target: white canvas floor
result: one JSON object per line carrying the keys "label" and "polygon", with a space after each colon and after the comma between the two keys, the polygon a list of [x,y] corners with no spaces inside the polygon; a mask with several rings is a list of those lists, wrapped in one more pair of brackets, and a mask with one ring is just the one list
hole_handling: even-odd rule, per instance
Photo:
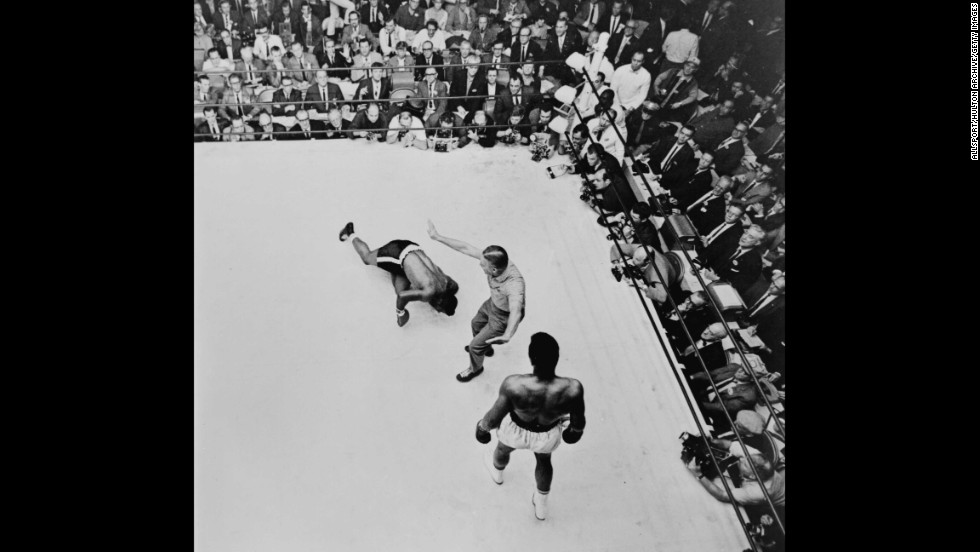
{"label": "white canvas floor", "polygon": [[[747,546],[732,509],[708,496],[679,461],[679,433],[696,430],[659,342],[632,289],[613,280],[608,269],[608,241],[579,197],[576,177],[546,178],[546,162],[533,163],[527,151],[470,147],[446,155],[362,142],[195,143],[195,547],[199,552],[584,550],[682,552],[740,551]],[[474,424],[492,404],[503,376],[531,371],[526,354],[531,333],[547,330],[562,346],[558,372],[583,381],[588,425],[580,444],[562,444],[553,455],[555,470],[548,521],[536,521],[531,506],[534,458],[529,452],[515,451],[501,487],[493,484],[480,462],[485,446],[473,439]],[[505,247],[527,280],[527,315],[513,341],[487,360],[484,375],[462,385],[453,376],[466,367],[470,319],[490,293],[479,263],[427,238],[427,217],[444,234],[482,247],[493,243]],[[338,242],[337,233],[349,219],[373,249],[395,238],[415,240],[460,286],[457,316],[447,317],[417,303],[410,304],[411,320],[403,329],[395,325],[394,295],[387,272],[363,265],[349,243]]]}

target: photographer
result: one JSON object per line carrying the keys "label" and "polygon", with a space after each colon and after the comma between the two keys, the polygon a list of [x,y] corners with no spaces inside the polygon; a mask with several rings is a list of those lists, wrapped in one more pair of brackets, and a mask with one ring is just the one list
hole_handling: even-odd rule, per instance
{"label": "photographer", "polygon": [[392,144],[398,143],[403,147],[414,147],[421,150],[428,150],[428,144],[424,126],[420,120],[407,111],[403,111],[389,123],[389,130],[387,138],[387,143]]}
{"label": "photographer", "polygon": [[510,115],[504,123],[508,126],[501,130],[497,131],[497,138],[498,142],[509,145],[526,145],[530,143],[530,136],[531,132],[530,123],[526,114],[526,110],[525,106],[520,105],[514,107]]}
{"label": "photographer", "polygon": [[[785,506],[785,480],[783,472],[774,470],[772,463],[760,454],[752,454],[747,458],[741,457],[738,464],[740,473],[743,481],[740,487],[735,487],[731,479],[728,481],[734,502],[742,506],[748,506],[766,504],[765,497],[761,489],[763,485],[776,506]],[[711,479],[702,476],[700,468],[695,462],[693,466],[685,464],[688,469],[698,480],[711,496],[722,502],[729,502],[729,498],[719,478]],[[753,464],[761,480],[757,479],[752,469]]]}
{"label": "photographer", "polygon": [[457,149],[459,138],[462,134],[461,129],[453,129],[454,126],[462,126],[461,119],[459,125],[456,124],[457,116],[449,112],[444,112],[439,119],[439,126],[434,132],[433,137],[429,138],[430,142],[429,148],[437,152],[448,152]]}
{"label": "photographer", "polygon": [[622,278],[622,272],[618,272],[615,267],[623,265],[623,254],[632,259],[635,266],[642,266],[648,257],[643,245],[660,252],[660,242],[658,230],[651,220],[652,210],[647,202],[637,202],[630,210],[632,225],[624,225],[623,230],[624,236],[628,243],[610,246],[610,259],[614,266],[613,272],[619,282]]}
{"label": "photographer", "polygon": [[364,138],[377,142],[385,141],[387,133],[388,123],[387,119],[381,111],[377,103],[369,103],[366,109],[358,111],[351,123],[350,128],[355,131],[351,134],[353,139]]}

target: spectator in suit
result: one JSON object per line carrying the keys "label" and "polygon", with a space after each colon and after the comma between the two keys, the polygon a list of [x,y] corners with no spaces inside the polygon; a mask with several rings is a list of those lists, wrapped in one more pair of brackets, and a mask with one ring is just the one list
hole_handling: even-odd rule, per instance
{"label": "spectator in suit", "polygon": [[[207,58],[207,52],[212,49],[214,45],[210,37],[205,34],[205,28],[200,24],[195,22],[194,29],[194,52],[195,68],[199,71],[202,67],[204,62]],[[196,4],[194,6],[200,6]]]}
{"label": "spectator in suit", "polygon": [[[660,176],[658,184],[667,194],[660,200],[670,205],[673,214],[681,214],[692,204],[712,191],[712,177],[713,155],[709,152],[704,152],[701,157],[695,163],[693,159],[686,164],[675,168]],[[724,207],[724,199],[718,205]]]}
{"label": "spectator in suit", "polygon": [[233,74],[228,79],[229,89],[224,92],[221,102],[221,106],[219,110],[219,115],[224,119],[230,121],[235,116],[241,117],[244,121],[248,121],[258,114],[259,108],[254,103],[254,96],[251,90],[243,86],[241,75]]}
{"label": "spectator in suit", "polygon": [[[415,59],[415,67],[416,65],[415,76],[416,80],[422,80],[422,79],[427,68],[422,66],[431,65],[442,66],[444,63],[441,55],[433,50],[434,46],[431,41],[427,40],[421,43],[421,50]],[[439,80],[444,80],[444,69],[441,67],[435,67]],[[421,33],[420,36],[426,36]]]}
{"label": "spectator in suit", "polygon": [[609,227],[617,220],[621,221],[622,217],[610,217],[606,215],[614,215],[629,212],[637,201],[636,197],[627,181],[623,172],[618,165],[610,164],[602,164],[600,169],[587,177],[595,193],[595,201],[589,203],[600,210],[600,216],[595,220],[599,225]]}
{"label": "spectator in suit", "polygon": [[676,140],[663,139],[651,152],[649,158],[649,165],[654,175],[662,175],[670,171],[672,167],[683,165],[694,158],[694,152],[689,143],[694,131],[690,126],[683,126],[676,135]]}
{"label": "spectator in suit", "polygon": [[202,71],[206,74],[216,74],[222,77],[227,77],[234,69],[234,65],[232,61],[220,58],[220,53],[217,48],[213,48],[207,52],[209,58],[204,61],[202,67]]}
{"label": "spectator in suit", "polygon": [[627,116],[626,123],[627,132],[625,136],[627,140],[626,148],[632,155],[637,156],[644,154],[658,141],[669,136],[673,126],[666,128],[662,126],[658,115],[659,107],[655,102],[646,101],[641,104],[641,109],[633,111]]}
{"label": "spectator in suit", "polygon": [[289,140],[314,140],[326,138],[325,127],[324,122],[317,120],[311,120],[308,112],[305,109],[301,109],[296,112],[296,124],[288,130],[291,134],[287,135]]}
{"label": "spectator in suit", "polygon": [[637,27],[637,21],[630,19],[623,26],[622,32],[616,34],[610,38],[605,54],[614,67],[618,68],[630,62],[630,61],[637,52],[644,54],[644,62],[648,54],[641,49],[641,40],[635,36],[635,31]]}
{"label": "spectator in suit", "polygon": [[445,82],[439,81],[437,69],[432,67],[425,69],[424,79],[417,83],[417,97],[421,103],[421,107],[423,111],[421,119],[425,122],[426,128],[438,127],[438,118],[446,111],[447,105],[448,87]]}
{"label": "spectator in suit", "polygon": [[735,183],[735,187],[732,192],[732,199],[739,199],[747,205],[761,202],[766,198],[772,195],[773,191],[772,182],[774,174],[772,167],[767,163],[763,163],[757,171],[741,168],[737,170],[732,178]]}
{"label": "spectator in suit", "polygon": [[499,100],[499,95],[506,88],[498,83],[498,70],[491,67],[486,69],[485,74],[486,75],[485,82],[486,88],[483,93],[487,96],[482,102],[482,111],[493,114],[496,110],[496,105]]}
{"label": "spectator in suit", "polygon": [[536,20],[542,17],[547,25],[554,27],[558,19],[558,6],[549,0],[533,0],[527,3],[531,19]]}
{"label": "spectator in suit", "polygon": [[447,49],[446,42],[447,35],[443,31],[439,29],[435,20],[427,20],[424,32],[419,32],[414,38],[412,44],[412,49],[416,54],[423,53],[425,43],[430,42],[436,52],[441,52]]}
{"label": "spectator in suit", "polygon": [[580,29],[587,32],[591,32],[595,30],[599,22],[606,10],[606,3],[600,0],[583,0],[579,5],[576,15],[572,22]]}
{"label": "spectator in suit", "polygon": [[253,58],[253,51],[251,47],[247,46],[241,49],[241,60],[236,63],[235,67],[235,71],[243,77],[245,86],[252,86],[254,92],[258,93],[264,88],[265,78],[265,73],[260,72],[266,68],[265,63],[261,60]]}
{"label": "spectator in suit", "polygon": [[488,53],[492,47],[497,36],[497,31],[489,26],[489,19],[487,15],[479,15],[477,18],[477,24],[469,34],[469,40],[474,50],[481,53]]}
{"label": "spectator in suit", "polygon": [[510,20],[510,25],[498,34],[496,40],[504,43],[505,47],[510,49],[510,57],[516,57],[514,49],[518,41],[520,31],[522,27],[522,22],[520,19]]}
{"label": "spectator in suit", "polygon": [[[560,19],[554,25],[553,33],[549,36],[543,60],[564,60],[575,51],[581,53],[584,49],[581,34],[577,32],[568,33],[568,24],[566,20]],[[573,85],[576,81],[571,68],[564,63],[548,65],[544,67],[544,74],[555,78],[564,84]]]}
{"label": "spectator in suit", "polygon": [[[733,14],[733,2],[725,2],[720,5],[715,14],[708,19],[707,9],[701,16],[702,26],[700,31],[699,50],[699,57],[707,68],[717,68],[723,61],[737,51],[739,27]],[[703,25],[707,20],[707,27]]]}
{"label": "spectator in suit", "polygon": [[384,26],[386,21],[390,19],[390,15],[387,6],[378,0],[370,0],[361,6],[359,11],[361,20],[366,24],[372,33],[378,34]]}
{"label": "spectator in suit", "polygon": [[254,42],[253,51],[256,57],[264,61],[268,61],[271,56],[271,48],[278,47],[282,50],[286,50],[279,36],[269,34],[269,25],[262,25],[256,29],[256,37]]}
{"label": "spectator in suit", "polygon": [[241,22],[239,14],[231,11],[231,3],[227,0],[223,0],[220,5],[219,13],[215,14],[213,21],[214,27],[217,32],[228,31],[229,33],[240,30]]}
{"label": "spectator in suit", "polygon": [[541,17],[533,18],[533,24],[529,25],[528,27],[531,33],[531,37],[537,44],[541,40],[546,41],[550,37],[551,31],[551,26],[548,26],[543,15]]}
{"label": "spectator in suit", "polygon": [[430,3],[430,7],[425,11],[424,16],[426,21],[436,21],[439,30],[445,30],[448,19],[448,12],[443,7],[443,0],[432,0]]}
{"label": "spectator in suit", "polygon": [[387,143],[392,144],[398,143],[403,147],[414,147],[421,150],[428,150],[427,136],[422,121],[415,117],[408,111],[402,111],[398,116],[391,121],[387,138]]}
{"label": "spectator in suit", "polygon": [[352,134],[352,139],[358,139],[363,138],[373,142],[384,142],[387,135],[388,121],[378,103],[369,103],[365,109],[357,112],[351,123],[350,128],[354,130]]}
{"label": "spectator in suit", "polygon": [[736,120],[742,120],[749,113],[750,107],[754,94],[750,93],[745,83],[741,80],[734,80],[729,90],[719,92],[718,98],[721,103],[727,100],[732,100],[734,104],[733,110]]}
{"label": "spectator in suit", "polygon": [[226,30],[220,32],[220,39],[216,46],[222,59],[233,61],[240,58],[241,41],[232,37],[232,34]]}
{"label": "spectator in suit", "polygon": [[689,295],[682,301],[677,304],[677,308],[665,314],[662,318],[663,325],[669,340],[676,350],[684,350],[687,337],[683,330],[681,323],[683,317],[683,324],[691,335],[700,335],[715,319],[715,315],[711,307],[709,307],[707,293],[699,290]]}
{"label": "spectator in suit", "polygon": [[224,127],[227,123],[219,122],[217,115],[217,107],[213,106],[208,106],[203,108],[204,121],[197,126],[195,132],[195,142],[212,142],[221,141]]}
{"label": "spectator in suit", "polygon": [[349,11],[347,17],[349,23],[343,30],[341,41],[341,47],[348,47],[352,49],[360,43],[361,38],[366,38],[369,40],[371,49],[374,50],[378,45],[378,41],[373,33],[367,25],[360,22],[360,15],[355,11]]}
{"label": "spectator in suit", "polygon": [[684,371],[691,377],[703,372],[701,365],[694,353],[696,348],[706,367],[710,370],[721,367],[727,364],[727,357],[721,340],[727,336],[724,324],[716,322],[711,324],[701,333],[700,338],[693,345],[689,345],[677,359],[684,365]]}
{"label": "spectator in suit", "polygon": [[258,6],[258,0],[248,0],[246,9],[240,14],[241,19],[241,31],[243,35],[255,35],[256,29],[269,24],[269,17],[264,8]]}
{"label": "spectator in suit", "polygon": [[353,57],[350,74],[351,81],[356,83],[363,79],[368,77],[368,69],[376,63],[384,64],[384,60],[378,52],[372,50],[370,39],[362,36],[359,40],[359,51]]}
{"label": "spectator in suit", "polygon": [[280,11],[275,14],[272,18],[272,33],[281,37],[283,35],[299,35],[302,17],[300,11],[294,11],[288,1],[283,1],[280,5]]}
{"label": "spectator in suit", "polygon": [[[504,54],[503,52],[505,48],[504,43],[500,40],[495,40],[489,53],[483,54],[482,63],[505,64],[510,62],[510,57]],[[509,71],[509,66],[503,65],[491,65],[486,67],[499,70],[504,69]]]}
{"label": "spectator in suit", "polygon": [[720,279],[728,281],[741,294],[745,294],[760,276],[762,271],[762,259],[757,247],[765,236],[765,232],[759,225],[753,225],[744,231],[736,245],[732,248],[718,254],[702,272],[704,279],[713,281]]}
{"label": "spectator in suit", "polygon": [[325,134],[325,139],[350,139],[350,132],[342,132],[350,129],[351,123],[342,117],[341,110],[335,107],[330,109],[327,115],[327,119],[324,124]]}
{"label": "spectator in suit", "polygon": [[746,291],[743,297],[747,307],[744,313],[744,319],[749,322],[756,323],[761,319],[784,307],[785,303],[785,276],[782,272],[773,276],[771,283],[764,280],[760,280]]}
{"label": "spectator in suit", "polygon": [[515,106],[522,105],[527,109],[529,107],[535,107],[539,96],[529,87],[523,86],[523,80],[517,75],[512,76],[507,89],[502,92],[496,102],[494,114],[494,120],[499,121],[505,121],[509,119]]}
{"label": "spectator in suit", "polygon": [[609,12],[604,14],[600,18],[595,30],[608,33],[612,36],[622,34],[629,14],[623,14],[623,0],[613,0]]}
{"label": "spectator in suit", "polygon": [[[741,62],[741,55],[732,55],[725,63],[718,65],[714,72],[700,88],[707,96],[698,102],[704,106],[716,105],[724,97],[730,99],[730,91],[733,83],[737,81],[742,81],[744,75],[740,68]],[[703,62],[701,66],[709,69],[713,67]]]}
{"label": "spectator in suit", "polygon": [[481,109],[484,101],[480,96],[486,92],[486,79],[481,73],[481,69],[479,65],[479,57],[471,53],[465,60],[467,65],[464,71],[457,71],[450,85],[449,92],[449,97],[466,96],[473,96],[473,98],[456,98],[448,100],[447,110],[456,114],[462,119],[469,113]]}
{"label": "spectator in suit", "polygon": [[279,88],[283,77],[287,74],[287,64],[283,57],[284,50],[274,45],[270,50],[270,56],[266,64],[266,69],[273,72],[265,73],[265,78],[269,85],[274,88]]}
{"label": "spectator in suit", "polygon": [[496,142],[496,131],[490,127],[495,124],[493,118],[487,115],[485,111],[481,110],[477,110],[468,114],[463,123],[467,128],[464,136],[460,138],[459,145],[460,148],[464,147],[470,143],[475,142],[484,148],[493,147]]}
{"label": "spectator in suit", "polygon": [[251,141],[255,140],[254,131],[251,126],[245,124],[244,120],[241,116],[235,115],[231,118],[231,124],[223,129],[223,141],[230,142],[247,141]]}
{"label": "spectator in suit", "polygon": [[282,125],[278,123],[274,123],[271,116],[263,110],[259,115],[257,123],[254,129],[255,132],[254,137],[256,141],[273,141],[286,139],[286,135],[274,134],[284,132],[287,129]]}
{"label": "spectator in suit", "polygon": [[[640,201],[633,204],[629,211],[631,224],[624,225],[623,230],[626,243],[620,244],[615,244],[610,247],[610,260],[614,266],[613,274],[619,282],[624,274],[619,270],[623,265],[624,255],[633,261],[634,265],[641,266],[646,262],[647,254],[643,246],[660,252],[661,248],[658,230],[650,218],[654,213],[648,202]],[[616,220],[622,220],[624,216],[618,215]]]}
{"label": "spectator in suit", "polygon": [[208,26],[213,24],[213,14],[209,9],[206,13],[207,8],[206,5],[199,2],[195,2],[194,7],[194,22],[200,25],[203,32]]}
{"label": "spectator in suit", "polygon": [[394,19],[390,18],[385,21],[384,25],[378,33],[378,39],[381,52],[385,57],[393,57],[397,52],[396,50],[399,44],[405,43],[407,48],[406,30],[396,24]]}
{"label": "spectator in suit", "polygon": [[447,83],[452,83],[457,73],[465,73],[465,68],[457,66],[464,63],[467,58],[473,54],[471,46],[468,40],[460,40],[458,43],[459,48],[455,51],[451,49],[443,53],[443,58],[446,66],[444,71]]}
{"label": "spectator in suit", "polygon": [[524,27],[519,30],[517,42],[513,46],[511,52],[511,60],[516,61],[524,62],[530,59],[544,59],[544,54],[542,48],[537,42],[531,40],[531,29],[528,27]]}
{"label": "spectator in suit", "polygon": [[522,22],[522,25],[527,23],[528,18],[530,18],[531,13],[525,0],[500,0],[500,11],[498,17],[501,24],[517,20]]}
{"label": "spectator in suit", "polygon": [[711,190],[691,203],[687,206],[679,205],[684,211],[700,234],[704,235],[719,224],[724,219],[725,203],[725,195],[731,188],[733,184],[731,178],[727,176],[721,176],[714,184]]}
{"label": "spectator in suit", "polygon": [[297,29],[298,41],[311,49],[320,39],[323,33],[321,20],[317,16],[313,14],[311,6],[304,2],[300,7],[300,16],[297,25]]}
{"label": "spectator in suit", "polygon": [[738,123],[732,130],[731,135],[720,143],[714,150],[715,168],[718,175],[731,175],[740,167],[745,151],[743,143],[743,138],[747,130],[747,125],[744,123]]}
{"label": "spectator in suit", "polygon": [[741,221],[746,209],[743,204],[733,201],[726,208],[723,222],[701,236],[701,248],[699,248],[699,257],[705,264],[709,266],[723,255],[732,253],[742,236],[743,232]]}
{"label": "spectator in suit", "polygon": [[448,14],[445,29],[449,33],[462,39],[467,39],[470,35],[476,26],[478,18],[476,11],[469,4],[469,0],[457,0],[455,5],[451,5],[447,10]]}
{"label": "spectator in suit", "polygon": [[768,128],[756,138],[750,141],[749,146],[752,151],[759,159],[770,160],[780,160],[783,158],[785,149],[785,116],[777,113],[776,118],[776,123]]}
{"label": "spectator in suit", "polygon": [[317,114],[308,113],[311,118],[318,119],[325,118],[330,108],[338,107],[337,100],[344,100],[343,94],[339,86],[328,81],[328,77],[327,72],[321,69],[316,71],[315,83],[306,90],[305,101],[303,105],[303,110],[315,112]]}
{"label": "spectator in suit", "polygon": [[692,140],[702,151],[712,151],[729,135],[735,127],[734,112],[734,102],[726,99],[718,108],[707,111],[692,118],[688,123],[696,130]]}
{"label": "spectator in suit", "polygon": [[330,78],[342,80],[350,80],[350,72],[348,69],[352,63],[339,52],[333,38],[328,37],[324,37],[323,42],[314,50],[314,54],[320,63],[321,69],[334,69],[327,72]]}
{"label": "spectator in suit", "polygon": [[220,96],[219,91],[211,87],[210,79],[207,74],[199,74],[196,78],[194,85],[194,93],[195,115],[203,116],[204,105],[214,105],[220,103]]}
{"label": "spectator in suit", "polygon": [[415,64],[415,60],[409,53],[409,45],[403,41],[396,44],[396,55],[392,56],[388,61],[387,66],[392,68],[392,72],[411,72],[414,80],[414,72],[413,68]]}
{"label": "spectator in suit", "polygon": [[408,2],[402,4],[396,11],[394,18],[397,25],[402,27],[406,30],[416,32],[421,31],[425,23],[424,12],[419,7],[419,0],[408,0]]}
{"label": "spectator in suit", "polygon": [[661,117],[667,121],[685,122],[690,118],[696,108],[698,85],[694,75],[698,67],[697,61],[689,61],[684,64],[682,69],[669,69],[661,73],[655,80],[649,97],[661,105]]}
{"label": "spectator in suit", "polygon": [[509,146],[526,145],[530,142],[530,123],[524,106],[517,106],[511,112],[510,118],[497,124],[505,125],[505,128],[497,130],[497,142],[505,144]]}
{"label": "spectator in suit", "polygon": [[305,89],[314,79],[316,70],[319,66],[315,57],[310,53],[305,51],[305,47],[298,41],[294,41],[291,46],[289,54],[286,59],[284,65],[289,70],[288,74],[293,78],[295,84],[298,88]]}
{"label": "spectator in suit", "polygon": [[365,100],[365,103],[361,103],[355,104],[357,110],[361,110],[366,108],[369,102],[378,102],[378,100],[385,100],[390,98],[391,92],[391,85],[389,80],[383,76],[385,74],[384,65],[376,62],[372,67],[371,74],[371,78],[362,79],[359,83],[358,87],[353,96],[353,100]]}
{"label": "spectator in suit", "polygon": [[760,135],[765,129],[776,123],[777,110],[775,97],[771,94],[764,94],[762,103],[757,106],[749,108],[749,113],[743,121],[749,129],[747,136],[749,140],[753,139]]}

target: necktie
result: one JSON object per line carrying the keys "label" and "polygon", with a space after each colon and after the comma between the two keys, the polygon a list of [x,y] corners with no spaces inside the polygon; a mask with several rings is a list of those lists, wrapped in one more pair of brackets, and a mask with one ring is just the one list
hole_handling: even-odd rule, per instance
{"label": "necktie", "polygon": [[661,164],[662,171],[666,171],[668,166],[669,166],[672,159],[676,153],[679,149],[679,145],[675,143],[672,147],[670,151]]}
{"label": "necktie", "polygon": [[392,48],[393,46],[392,37],[392,33],[388,33],[388,42],[389,48]]}
{"label": "necktie", "polygon": [[328,99],[327,94],[325,87],[322,87],[320,88],[321,96],[323,100],[325,104],[327,100]]}
{"label": "necktie", "polygon": [[771,147],[766,150],[765,155],[768,155],[780,142],[783,138],[786,131],[782,130],[776,140]]}
{"label": "necktie", "polygon": [[242,108],[241,95],[240,93],[236,93],[236,95],[237,109],[240,116],[244,116],[244,112]]}
{"label": "necktie", "polygon": [[613,16],[611,20],[610,28],[609,31],[611,34],[616,32],[618,21],[618,16]]}
{"label": "necktie", "polygon": [[232,27],[229,15],[225,15],[224,18],[224,24],[226,29],[230,31]]}
{"label": "necktie", "polygon": [[591,24],[593,21],[593,16],[596,8],[596,4],[590,4],[590,10],[588,18],[586,22],[586,25]]}
{"label": "necktie", "polygon": [[522,45],[521,61],[525,61],[527,57],[527,45],[524,45],[523,47]]}
{"label": "necktie", "polygon": [[216,125],[212,124],[210,128],[211,128],[212,134],[214,140],[218,140],[220,137],[220,133]]}
{"label": "necktie", "polygon": [[728,224],[726,223],[722,223],[710,234],[706,240],[708,244],[712,243],[726,228],[727,230]]}
{"label": "necktie", "polygon": [[706,12],[702,27],[702,34],[709,26],[712,18],[712,14],[710,12]]}
{"label": "necktie", "polygon": [[519,93],[515,98],[515,105],[518,106],[521,104],[521,96]]}
{"label": "necktie", "polygon": [[381,83],[377,81],[375,81],[371,84],[373,84],[373,95],[375,100],[379,99],[379,94]]}
{"label": "necktie", "polygon": [[371,6],[370,15],[370,23],[375,23],[376,19],[376,8],[372,7]]}
{"label": "necktie", "polygon": [[252,13],[252,23],[255,24],[256,24],[258,20],[257,15],[257,11],[252,10],[254,11],[250,12]]}
{"label": "necktie", "polygon": [[468,17],[467,12],[461,9],[459,12],[461,15],[460,22],[461,20],[461,28],[465,29],[467,25],[468,19]]}
{"label": "necktie", "polygon": [[753,316],[758,313],[759,310],[765,305],[767,301],[771,296],[768,292],[762,296],[752,307],[749,312],[749,317]]}
{"label": "necktie", "polygon": [[246,64],[246,74],[248,83],[253,81],[253,77],[252,73],[251,64],[247,63]]}
{"label": "necktie", "polygon": [[735,252],[730,258],[729,260],[730,262],[735,260],[744,252],[741,248],[737,248]]}
{"label": "necktie", "polygon": [[434,110],[435,108],[434,100],[433,100],[435,96],[435,88],[434,83],[430,83],[429,88],[430,99],[428,107],[429,110]]}

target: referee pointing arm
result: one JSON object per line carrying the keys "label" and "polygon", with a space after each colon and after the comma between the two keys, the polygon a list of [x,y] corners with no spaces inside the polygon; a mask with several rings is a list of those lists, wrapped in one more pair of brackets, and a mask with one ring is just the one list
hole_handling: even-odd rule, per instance
{"label": "referee pointing arm", "polygon": [[496,245],[491,245],[481,250],[468,243],[440,235],[430,220],[427,225],[430,238],[464,254],[479,260],[480,265],[487,277],[490,290],[490,298],[485,301],[471,322],[473,338],[466,348],[470,358],[470,366],[455,377],[460,383],[469,381],[483,372],[484,356],[494,356],[493,344],[504,344],[511,340],[525,314],[525,282],[517,267],[511,263],[505,249]]}

